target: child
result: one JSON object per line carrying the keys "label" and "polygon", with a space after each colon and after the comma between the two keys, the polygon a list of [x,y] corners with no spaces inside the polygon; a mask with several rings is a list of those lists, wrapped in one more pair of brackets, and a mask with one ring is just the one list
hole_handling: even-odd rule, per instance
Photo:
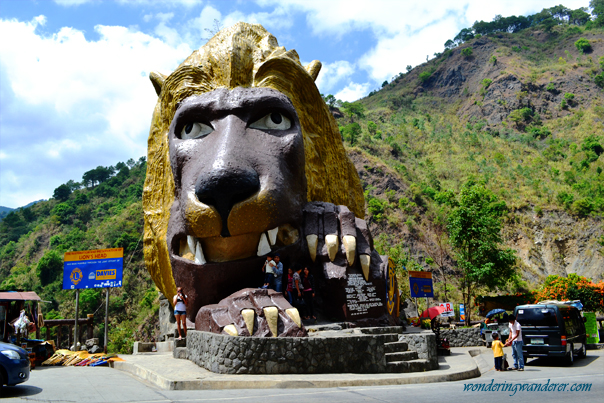
{"label": "child", "polygon": [[271,256],[269,255],[266,259],[265,263],[263,267],[263,272],[265,272],[264,284],[262,288],[267,290],[270,286],[274,278],[274,273],[273,269],[276,265],[277,264],[273,261]]}
{"label": "child", "polygon": [[503,371],[503,366],[502,364],[503,360],[503,343],[499,339],[499,334],[493,331],[492,336],[493,340],[491,344],[491,348],[492,348],[494,356],[495,368],[496,371]]}

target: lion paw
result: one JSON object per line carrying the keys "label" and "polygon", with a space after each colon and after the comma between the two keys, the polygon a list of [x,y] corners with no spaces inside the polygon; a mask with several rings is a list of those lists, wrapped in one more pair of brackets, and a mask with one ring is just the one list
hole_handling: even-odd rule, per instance
{"label": "lion paw", "polygon": [[361,267],[365,280],[369,280],[371,271],[373,250],[371,236],[364,220],[356,217],[346,206],[337,206],[330,203],[318,202],[310,202],[304,208],[304,233],[309,254],[313,262],[320,261],[324,266],[328,266],[332,269],[326,271],[328,278],[345,275],[347,266],[352,266],[358,261]]}
{"label": "lion paw", "polygon": [[195,330],[226,334],[233,336],[274,337],[305,337],[307,333],[302,324],[300,316],[296,308],[292,307],[285,299],[282,294],[272,290],[247,288],[239,291],[222,300],[218,304],[203,306],[198,312],[195,319]]}

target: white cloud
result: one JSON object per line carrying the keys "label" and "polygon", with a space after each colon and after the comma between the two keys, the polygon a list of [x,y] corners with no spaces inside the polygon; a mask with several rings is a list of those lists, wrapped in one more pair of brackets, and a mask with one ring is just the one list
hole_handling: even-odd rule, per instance
{"label": "white cloud", "polygon": [[371,87],[371,83],[365,83],[361,84],[350,82],[347,86],[335,94],[335,98],[344,101],[352,102],[357,100],[365,96],[369,91]]}
{"label": "white cloud", "polygon": [[[40,185],[35,191],[36,196],[50,197],[54,188],[70,179],[78,180],[83,172],[97,165],[112,165],[121,160],[146,155],[146,142],[151,114],[157,98],[148,77],[150,71],[169,73],[192,51],[187,44],[171,44],[154,37],[122,27],[97,25],[95,29],[100,38],[95,41],[88,41],[82,32],[72,28],[63,28],[51,36],[40,36],[35,30],[45,19],[38,17],[30,22],[21,22],[14,20],[0,20],[0,37],[16,39],[11,41],[0,41],[0,65],[2,84],[8,87],[3,93],[2,125],[0,131],[3,157],[0,178],[2,188],[0,204],[16,207],[32,201],[33,189],[26,193],[22,186],[34,177]],[[40,124],[23,121],[29,119],[40,119]],[[19,186],[21,193],[13,192],[14,186]]]}
{"label": "white cloud", "polygon": [[[340,82],[349,78],[355,72],[355,66],[346,60],[336,61],[337,62],[323,64],[320,72],[315,83],[321,92],[322,93],[327,94],[334,90]],[[302,63],[306,65],[308,63]]]}
{"label": "white cloud", "polygon": [[53,1],[59,5],[68,7],[73,6],[77,6],[91,1],[93,0],[55,0]]}

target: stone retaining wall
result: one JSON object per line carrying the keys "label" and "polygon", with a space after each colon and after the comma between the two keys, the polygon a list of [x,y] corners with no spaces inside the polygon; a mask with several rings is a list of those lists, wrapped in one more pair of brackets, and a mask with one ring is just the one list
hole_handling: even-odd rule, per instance
{"label": "stone retaining wall", "polygon": [[398,340],[400,341],[407,342],[409,350],[416,351],[419,358],[428,360],[429,364],[429,369],[432,370],[438,369],[439,366],[438,361],[436,341],[436,335],[431,332],[421,332],[423,333],[398,334]]}
{"label": "stone retaining wall", "polygon": [[451,347],[483,346],[484,342],[481,337],[479,328],[450,329],[441,328],[440,331],[441,338],[446,338],[449,342]]}
{"label": "stone retaining wall", "polygon": [[198,365],[216,373],[235,374],[276,374],[299,373],[377,373],[386,372],[386,364],[384,343],[397,341],[397,336],[392,334],[380,335],[344,335],[336,337],[272,338],[238,337],[191,330],[187,334],[187,358]]}

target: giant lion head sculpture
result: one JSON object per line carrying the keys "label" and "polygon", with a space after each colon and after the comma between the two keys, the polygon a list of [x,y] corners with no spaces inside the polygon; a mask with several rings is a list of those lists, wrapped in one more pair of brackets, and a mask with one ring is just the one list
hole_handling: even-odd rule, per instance
{"label": "giant lion head sculpture", "polygon": [[251,286],[248,281],[252,268],[258,272],[262,260],[260,250],[285,251],[298,247],[303,204],[313,200],[347,206],[358,217],[364,217],[364,200],[358,175],[345,153],[337,126],[314,83],[321,66],[317,60],[303,67],[296,52],[279,46],[276,39],[260,25],[239,23],[220,32],[201,48],[195,51],[168,77],[152,72],[151,79],[158,95],[148,139],[148,166],[143,195],[145,262],[156,285],[170,300],[176,291],[175,280],[186,289],[195,302],[188,316],[191,320],[200,306],[215,303],[235,290]]}

